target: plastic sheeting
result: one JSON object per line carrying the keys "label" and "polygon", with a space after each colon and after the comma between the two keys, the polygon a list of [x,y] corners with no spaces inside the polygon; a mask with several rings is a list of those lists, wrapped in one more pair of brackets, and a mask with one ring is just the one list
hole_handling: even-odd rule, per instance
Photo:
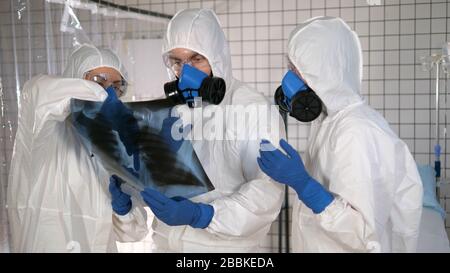
{"label": "plastic sheeting", "polygon": [[[165,30],[168,19],[163,17],[157,17],[98,5],[90,1],[62,0],[6,0],[0,2],[0,8],[1,12],[8,11],[0,16],[0,109],[0,252],[9,252],[8,235],[8,223],[6,209],[6,191],[9,168],[17,125],[17,114],[21,106],[20,100],[22,88],[25,82],[33,76],[39,74],[61,74],[69,54],[74,48],[83,43],[91,43],[97,46],[107,47],[117,52],[122,58],[126,58],[128,66],[133,66],[137,57],[127,46],[127,40],[159,39]],[[128,100],[136,100],[131,91]],[[133,77],[129,84],[133,88]]]}

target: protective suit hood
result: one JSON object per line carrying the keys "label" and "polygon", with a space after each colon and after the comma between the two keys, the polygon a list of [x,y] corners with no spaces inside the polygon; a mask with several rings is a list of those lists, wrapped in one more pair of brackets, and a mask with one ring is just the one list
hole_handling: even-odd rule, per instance
{"label": "protective suit hood", "polygon": [[288,55],[291,61],[301,74],[306,82],[317,94],[324,104],[328,115],[332,115],[348,106],[361,101],[360,92],[362,76],[362,53],[360,43],[356,33],[340,18],[330,17],[316,17],[302,23],[291,33],[288,43]]}
{"label": "protective suit hood", "polygon": [[67,78],[83,78],[85,73],[96,68],[103,67],[108,67],[112,68],[116,70],[120,73],[124,80],[128,81],[126,70],[119,58],[114,52],[109,49],[98,48],[92,45],[86,44],[82,44],[79,48],[75,49],[69,57],[68,62],[64,71],[63,76]]}
{"label": "protective suit hood", "polygon": [[[231,59],[229,46],[224,33],[217,17],[213,11],[209,9],[185,9],[175,14],[169,23],[166,34],[164,38],[162,51],[164,60],[166,63],[169,51],[176,48],[185,48],[196,52],[206,57],[211,65],[213,75],[225,79],[227,89],[224,100],[220,104],[229,104],[230,88],[233,81],[231,66]],[[169,74],[173,80],[176,76],[169,69]]]}

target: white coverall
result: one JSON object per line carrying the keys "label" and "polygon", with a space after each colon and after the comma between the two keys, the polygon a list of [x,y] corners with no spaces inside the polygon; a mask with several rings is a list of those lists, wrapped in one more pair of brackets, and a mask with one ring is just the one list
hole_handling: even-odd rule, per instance
{"label": "white coverall", "polygon": [[[153,236],[155,251],[194,252],[251,252],[260,251],[262,241],[268,233],[271,225],[279,214],[283,199],[283,187],[269,179],[259,168],[256,159],[258,155],[260,140],[265,138],[277,143],[280,137],[284,137],[281,120],[279,115],[274,116],[279,120],[279,126],[274,134],[258,135],[257,125],[258,115],[250,117],[252,128],[245,128],[254,134],[243,140],[210,140],[204,135],[204,140],[193,140],[193,147],[204,169],[214,186],[215,190],[190,199],[195,202],[208,203],[214,207],[214,215],[208,227],[204,229],[196,229],[189,226],[169,226],[156,218],[153,223],[154,232]],[[187,9],[177,13],[169,23],[163,46],[163,55],[166,60],[168,52],[175,48],[185,48],[196,52],[206,57],[211,66],[213,75],[224,79],[227,87],[224,99],[218,107],[224,110],[227,105],[240,106],[256,105],[271,106],[264,96],[245,84],[233,78],[231,71],[231,59],[228,44],[214,12],[207,9]],[[224,117],[224,137],[239,133],[232,126],[232,115]],[[193,131],[205,129],[197,126],[199,120],[194,120]],[[205,117],[203,124],[207,122]]]}
{"label": "white coverall", "polygon": [[109,176],[95,156],[91,155],[91,149],[77,133],[71,123],[65,121],[70,113],[70,98],[97,101],[103,101],[107,95],[104,89],[96,83],[81,79],[84,73],[97,67],[112,67],[124,75],[124,70],[117,56],[109,50],[97,49],[93,46],[83,45],[71,55],[63,78],[41,75],[34,77],[25,84],[21,98],[21,105],[9,178],[7,202],[11,236],[11,252],[99,252],[116,251],[115,241],[134,241],[142,239],[147,234],[146,215],[144,210],[135,206],[134,199],[132,211],[122,217],[112,211],[110,194],[108,190]]}
{"label": "white coverall", "polygon": [[310,175],[325,186],[336,198],[321,214],[316,214],[299,200],[295,201],[293,213],[292,244],[295,252],[414,252],[416,248],[422,207],[422,186],[415,162],[406,145],[391,129],[383,117],[364,102],[360,95],[362,75],[362,53],[358,37],[340,18],[320,17],[307,21],[299,26],[292,32],[288,44],[288,56],[306,82],[318,95],[326,108],[319,118],[312,122],[305,159],[305,165]]}

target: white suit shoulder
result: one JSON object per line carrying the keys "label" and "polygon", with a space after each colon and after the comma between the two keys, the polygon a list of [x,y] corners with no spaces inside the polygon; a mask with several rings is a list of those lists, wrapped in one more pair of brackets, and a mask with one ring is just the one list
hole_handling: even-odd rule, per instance
{"label": "white suit shoulder", "polygon": [[270,103],[268,99],[254,88],[249,85],[244,83],[237,80],[234,80],[233,84],[236,88],[232,96],[231,103],[233,105],[270,105]]}
{"label": "white suit shoulder", "polygon": [[352,143],[355,145],[359,142],[362,145],[373,145],[377,142],[394,142],[401,141],[395,134],[381,115],[364,104],[359,107],[356,107],[352,110],[343,112],[337,117],[333,123],[335,128],[331,136],[331,141],[336,142],[347,139],[358,139],[357,143]]}

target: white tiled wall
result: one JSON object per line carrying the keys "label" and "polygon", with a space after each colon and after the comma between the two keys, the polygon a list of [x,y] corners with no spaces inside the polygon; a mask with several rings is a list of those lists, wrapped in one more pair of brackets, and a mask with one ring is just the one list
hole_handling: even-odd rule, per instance
{"label": "white tiled wall", "polygon": [[[289,33],[297,24],[311,17],[321,15],[340,16],[358,33],[363,47],[364,67],[364,77],[362,93],[367,101],[385,117],[398,135],[407,143],[417,162],[421,164],[432,164],[434,140],[434,79],[432,74],[422,71],[419,62],[419,57],[440,51],[441,45],[449,38],[450,20],[450,2],[443,0],[381,0],[382,6],[368,6],[365,0],[294,0],[272,1],[267,0],[215,1],[174,0],[170,1],[146,0],[116,0],[112,2],[173,15],[178,10],[189,7],[204,7],[213,8],[217,13],[230,43],[234,76],[254,86],[261,92],[271,98],[286,69],[285,49]],[[8,1],[0,1],[0,44],[3,51],[0,70],[4,87],[9,89],[3,93],[8,106],[1,120],[3,126],[0,130],[0,145],[2,166],[0,179],[5,180],[12,141],[8,120],[14,132],[16,110],[14,105],[15,93],[14,69],[10,67],[13,61],[7,50],[11,48],[11,8]],[[45,40],[36,38],[45,31],[42,7],[33,3],[32,21],[36,20],[36,30],[32,33],[35,63],[45,63]],[[289,141],[301,151],[305,150],[308,128],[289,118],[288,127]],[[440,116],[441,128],[448,125],[448,94],[448,82],[441,78],[441,112]],[[264,243],[267,251],[278,251],[278,223],[274,223],[269,236]],[[448,157],[449,140],[445,138],[441,143],[444,153],[442,157],[443,175],[449,175],[450,161]],[[450,187],[446,186],[441,192],[441,204],[449,212]],[[98,30],[97,40],[105,44],[108,38],[105,23]],[[143,28],[142,34],[161,31],[156,27]],[[55,62],[61,62],[63,54],[59,49]],[[134,35],[136,28],[126,31],[124,35]],[[28,76],[26,68],[21,74],[24,79]],[[450,234],[449,216],[447,217],[447,230]],[[20,33],[24,42],[28,33]],[[26,47],[26,43],[19,43],[18,48]],[[58,27],[54,26],[53,32],[58,35]],[[18,59],[26,58],[27,54],[21,54]],[[37,64],[32,70],[40,71]],[[90,31],[96,32],[93,23]],[[292,193],[290,199],[296,198]],[[41,1],[29,1],[35,3]]]}

